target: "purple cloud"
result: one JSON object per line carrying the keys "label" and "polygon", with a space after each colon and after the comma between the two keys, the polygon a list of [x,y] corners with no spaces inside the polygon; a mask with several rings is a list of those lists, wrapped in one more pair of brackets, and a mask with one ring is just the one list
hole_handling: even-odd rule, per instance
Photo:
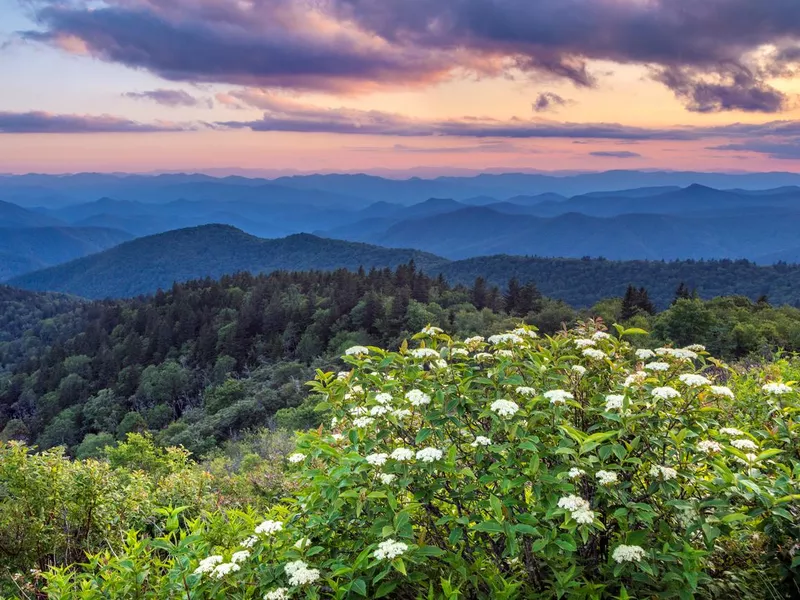
{"label": "purple cloud", "polygon": [[211,108],[212,104],[210,100],[197,98],[182,90],[158,89],[142,92],[129,92],[122,95],[132,99],[153,101],[164,106],[173,107],[194,107],[201,106]]}
{"label": "purple cloud", "polygon": [[544,112],[555,109],[556,107],[563,106],[569,103],[570,101],[553,92],[544,92],[539,94],[533,105],[533,110],[536,112]]}
{"label": "purple cloud", "polygon": [[181,131],[188,128],[173,124],[147,124],[108,115],[93,116],[87,115],[54,114],[40,111],[20,112],[0,112],[0,134],[25,133],[87,133],[150,132]]}
{"label": "purple cloud", "polygon": [[41,29],[23,34],[32,39],[87,53],[99,59],[148,70],[170,80],[222,82],[256,86],[346,92],[389,86],[426,85],[465,73],[566,79],[583,88],[597,85],[599,74],[591,71],[590,60],[649,66],[655,79],[672,89],[690,110],[704,112],[734,110],[776,113],[786,107],[787,96],[767,83],[767,78],[795,73],[800,56],[800,3],[793,0],[526,0],[334,0],[316,2],[292,0],[206,1],[108,0],[100,6],[89,0],[56,3],[49,0],[32,0]]}
{"label": "purple cloud", "polygon": [[632,158],[641,158],[642,155],[638,153],[629,151],[596,151],[588,153],[590,156],[601,157],[606,157],[623,159]]}

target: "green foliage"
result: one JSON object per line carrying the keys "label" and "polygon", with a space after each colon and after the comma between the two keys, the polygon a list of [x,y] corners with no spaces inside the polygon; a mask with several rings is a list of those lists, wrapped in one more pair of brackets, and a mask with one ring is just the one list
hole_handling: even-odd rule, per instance
{"label": "green foliage", "polygon": [[[288,496],[262,513],[229,508],[192,518],[175,501],[156,512],[158,526],[151,535],[130,531],[118,551],[96,551],[82,564],[45,573],[47,596],[59,600],[132,597],[145,598],[444,598],[739,598],[790,597],[800,592],[800,431],[798,393],[791,385],[800,375],[800,362],[779,360],[762,370],[736,370],[716,360],[699,346],[636,350],[628,340],[645,338],[643,330],[618,328],[612,336],[589,321],[576,330],[542,338],[526,327],[498,336],[458,341],[429,326],[396,352],[355,346],[346,353],[347,372],[318,372],[312,388],[333,420],[298,437],[296,450],[285,461],[293,475]],[[233,472],[282,462],[273,436],[228,445],[206,468]],[[132,437],[120,453],[131,458],[147,452],[164,471],[185,466],[185,455],[154,451],[145,438]]]}

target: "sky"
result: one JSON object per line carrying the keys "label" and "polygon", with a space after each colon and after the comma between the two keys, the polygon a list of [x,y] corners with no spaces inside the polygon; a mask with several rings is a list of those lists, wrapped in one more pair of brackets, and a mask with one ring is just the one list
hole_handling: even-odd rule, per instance
{"label": "sky", "polygon": [[800,2],[793,0],[284,0],[0,0],[0,173],[101,171],[320,172],[387,171],[433,174],[474,170],[561,170],[654,169],[734,171],[798,171],[800,161]]}

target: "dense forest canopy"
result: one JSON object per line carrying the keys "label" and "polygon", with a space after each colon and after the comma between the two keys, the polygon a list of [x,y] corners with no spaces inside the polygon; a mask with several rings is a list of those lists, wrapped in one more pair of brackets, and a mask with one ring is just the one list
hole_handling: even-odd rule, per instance
{"label": "dense forest canopy", "polygon": [[512,279],[499,288],[480,276],[469,285],[449,285],[444,277],[428,277],[411,263],[392,270],[313,272],[283,272],[254,276],[246,273],[183,283],[149,297],[90,302],[55,294],[37,294],[1,287],[0,372],[0,430],[4,439],[23,439],[45,448],[63,444],[78,456],[88,456],[132,431],[153,431],[163,443],[181,444],[199,455],[246,429],[276,423],[294,428],[318,423],[304,385],[316,367],[335,367],[342,350],[353,344],[397,347],[406,336],[430,323],[463,336],[490,334],[524,320],[549,335],[580,317],[600,317],[607,322],[625,322],[653,331],[653,339],[682,345],[699,340],[720,356],[731,359],[800,348],[800,311],[789,306],[772,307],[767,297],[755,302],[740,296],[703,301],[695,297],[688,285],[678,285],[672,292],[672,306],[658,314],[647,288],[630,286],[621,297],[606,299],[581,312],[541,294],[537,286]]}

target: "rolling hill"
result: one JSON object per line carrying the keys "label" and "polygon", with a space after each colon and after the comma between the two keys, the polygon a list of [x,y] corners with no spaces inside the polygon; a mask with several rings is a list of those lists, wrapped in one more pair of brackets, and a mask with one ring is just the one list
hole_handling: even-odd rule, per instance
{"label": "rolling hill", "polygon": [[340,268],[392,267],[414,260],[422,269],[433,270],[446,261],[438,257],[414,250],[397,250],[357,243],[319,238],[308,234],[299,234],[280,239],[260,239],[228,225],[207,225],[194,228],[183,229],[137,239],[106,251],[53,267],[11,279],[8,285],[33,290],[65,292],[89,298],[127,297],[150,293],[178,282],[207,277],[217,278],[223,275],[243,271],[257,273],[281,270],[334,270]]}

